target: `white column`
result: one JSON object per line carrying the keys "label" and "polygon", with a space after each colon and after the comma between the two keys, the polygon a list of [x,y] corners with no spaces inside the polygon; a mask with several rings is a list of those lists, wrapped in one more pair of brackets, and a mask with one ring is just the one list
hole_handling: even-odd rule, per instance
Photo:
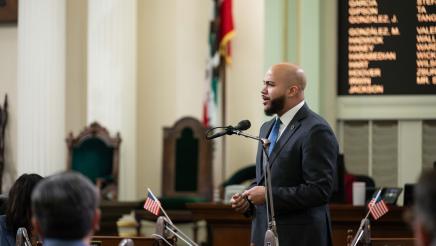
{"label": "white column", "polygon": [[320,76],[320,64],[321,56],[320,47],[322,42],[320,32],[321,34],[321,26],[320,15],[322,11],[319,0],[298,0],[300,7],[299,11],[300,15],[299,24],[300,31],[299,42],[301,46],[300,54],[298,58],[300,64],[305,71],[307,77],[308,85],[305,91],[305,98],[310,108],[316,112],[320,112],[320,85],[322,82]]}
{"label": "white column", "polygon": [[21,0],[19,6],[18,44],[17,93],[17,142],[17,174],[33,172],[43,175],[47,175],[66,168],[65,119],[65,32],[66,4],[65,0]]}
{"label": "white column", "polygon": [[[398,186],[403,188],[405,183],[416,183],[420,174],[422,170],[422,120],[399,120],[398,123]],[[401,206],[403,202],[403,192],[398,201]]]}
{"label": "white column", "polygon": [[[136,31],[137,15],[136,0],[88,0],[88,72],[87,119],[88,123],[97,121],[109,130],[112,135],[119,131],[122,137],[120,156],[119,191],[119,200],[135,200],[136,190],[136,124]],[[138,148],[147,148],[147,146],[138,146]]]}

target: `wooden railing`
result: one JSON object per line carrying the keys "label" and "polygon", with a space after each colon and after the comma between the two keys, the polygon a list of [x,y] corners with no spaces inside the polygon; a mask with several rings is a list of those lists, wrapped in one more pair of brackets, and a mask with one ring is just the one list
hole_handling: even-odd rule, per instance
{"label": "wooden railing", "polygon": [[[93,237],[92,238],[91,245],[94,246],[118,246],[120,242],[124,239],[124,237],[110,236],[95,236]],[[147,246],[154,246],[167,245],[161,241],[154,238],[146,237],[128,237],[133,240],[134,245]],[[174,241],[169,240],[171,244],[176,245]]]}
{"label": "wooden railing", "polygon": [[372,246],[414,246],[414,238],[372,238],[371,240]]}

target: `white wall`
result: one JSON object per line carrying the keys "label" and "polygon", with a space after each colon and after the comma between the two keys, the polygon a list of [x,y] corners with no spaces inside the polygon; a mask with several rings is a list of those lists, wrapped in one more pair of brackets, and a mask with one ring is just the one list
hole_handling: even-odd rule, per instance
{"label": "white wall", "polygon": [[86,126],[87,85],[87,42],[87,0],[69,0],[67,3],[67,15],[66,26],[67,24],[66,59],[66,119],[65,124],[66,134],[72,131],[75,136]]}
{"label": "white wall", "polygon": [[193,116],[197,118],[201,116],[201,104],[204,82],[204,70],[207,54],[208,10],[208,2],[199,0],[180,1],[139,1],[138,6],[138,106],[138,142],[137,146],[138,160],[137,178],[138,182],[138,196],[144,198],[147,186],[160,195],[163,135],[163,126],[171,126],[178,119],[183,116]]}
{"label": "white wall", "polygon": [[[171,126],[179,118],[185,116],[193,116],[200,119],[202,115],[202,103],[205,84],[204,80],[208,50],[208,22],[212,9],[212,1],[198,0],[189,0],[185,1],[139,1],[138,46],[138,147],[138,196],[144,196],[146,186],[160,194],[163,137],[162,130],[164,126]],[[233,64],[227,68],[227,124],[234,124],[243,119],[249,119],[253,122],[252,133],[257,134],[262,116],[260,96],[263,74],[263,1],[233,1],[234,20],[237,34],[232,42],[233,54]],[[226,177],[231,174],[237,169],[255,161],[256,143],[236,137],[227,137]],[[215,182],[220,183],[221,173],[215,173]]]}
{"label": "white wall", "polygon": [[6,25],[4,24],[0,26],[0,103],[3,107],[5,93],[8,94],[8,108],[9,114],[5,139],[5,166],[3,180],[4,185],[3,187],[3,191],[7,191],[9,189],[16,177],[17,141],[17,116],[16,112],[17,108],[17,88],[16,84],[17,78],[17,28],[16,24],[10,24]]}
{"label": "white wall", "polygon": [[[247,119],[251,121],[252,125],[248,132],[254,135],[258,135],[260,127],[264,119],[263,109],[260,92],[263,84],[263,78],[265,73],[264,66],[264,1],[241,0],[233,1],[234,24],[236,31],[236,35],[232,43],[233,59],[233,64],[227,68],[227,118],[228,124],[237,124],[240,120]],[[241,137],[233,136],[226,139],[227,146],[226,155],[226,177],[228,177],[241,167],[255,163],[255,159],[257,148],[257,142]]]}

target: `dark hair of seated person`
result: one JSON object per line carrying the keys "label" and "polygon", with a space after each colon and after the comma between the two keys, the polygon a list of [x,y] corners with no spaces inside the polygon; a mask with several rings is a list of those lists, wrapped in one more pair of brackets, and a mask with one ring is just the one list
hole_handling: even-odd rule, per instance
{"label": "dark hair of seated person", "polygon": [[81,174],[69,171],[71,172],[63,172],[46,178],[45,180],[38,184],[32,195],[32,203],[33,215],[37,226],[37,230],[44,239],[73,240],[81,240],[85,238],[96,229],[95,220],[99,221],[99,213],[98,209],[99,203],[99,199],[98,192],[94,184],[87,178]]}
{"label": "dark hair of seated person", "polygon": [[37,183],[44,178],[37,174],[23,174],[18,178],[10,189],[6,209],[6,225],[9,231],[14,235],[19,227],[25,227],[29,235],[31,236],[32,229],[31,218],[31,194]]}

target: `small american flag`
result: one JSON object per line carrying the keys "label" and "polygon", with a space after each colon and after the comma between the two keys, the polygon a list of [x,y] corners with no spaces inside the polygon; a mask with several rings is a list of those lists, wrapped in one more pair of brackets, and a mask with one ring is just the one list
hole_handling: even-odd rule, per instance
{"label": "small american flag", "polygon": [[160,212],[160,203],[158,199],[153,196],[150,192],[148,192],[146,200],[144,205],[144,209],[158,216]]}
{"label": "small american flag", "polygon": [[372,198],[368,205],[369,210],[373,218],[376,220],[388,212],[389,210],[383,199],[381,199],[381,196],[377,196],[376,198]]}

